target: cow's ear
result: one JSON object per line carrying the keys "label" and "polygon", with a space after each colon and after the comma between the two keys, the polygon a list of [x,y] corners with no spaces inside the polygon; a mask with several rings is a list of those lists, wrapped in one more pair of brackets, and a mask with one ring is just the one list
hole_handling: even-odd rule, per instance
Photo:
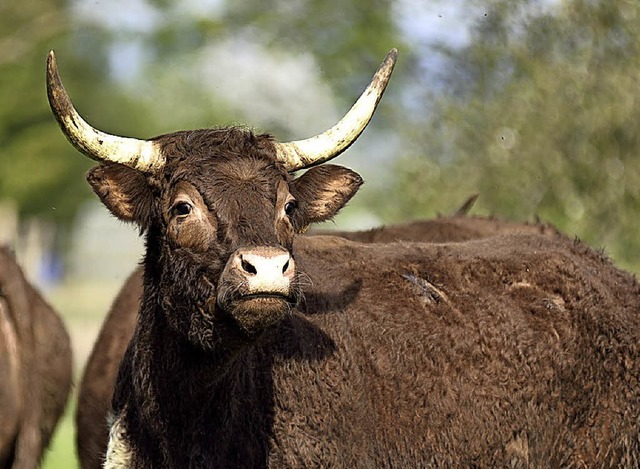
{"label": "cow's ear", "polygon": [[86,177],[93,190],[111,213],[121,220],[128,222],[136,222],[143,231],[148,227],[151,215],[153,200],[153,194],[145,176],[140,172],[122,165],[109,163],[100,165],[89,170]]}
{"label": "cow's ear", "polygon": [[339,212],[353,196],[364,182],[359,174],[347,168],[335,165],[325,164],[310,169],[300,177],[291,182],[291,192],[298,202],[298,207],[293,216],[293,222],[296,230],[301,231],[309,224],[329,220]]}

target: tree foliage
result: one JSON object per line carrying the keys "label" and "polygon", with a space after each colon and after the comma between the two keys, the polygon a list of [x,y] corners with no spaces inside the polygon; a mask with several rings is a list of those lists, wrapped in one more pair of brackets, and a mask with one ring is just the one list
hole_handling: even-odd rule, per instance
{"label": "tree foliage", "polygon": [[[69,168],[63,164],[54,156],[62,151],[62,145],[57,145],[51,121],[51,115],[44,99],[43,76],[46,45],[51,39],[62,37],[66,28],[61,1],[28,0],[23,2],[3,2],[0,8],[0,105],[0,199],[14,199],[23,213],[50,212],[57,205],[57,199],[64,198],[69,187],[65,177]],[[34,70],[43,71],[35,76]]]}
{"label": "tree foliage", "polygon": [[445,50],[448,60],[444,75],[448,92],[432,103],[434,111],[429,118],[410,127],[407,138],[413,146],[399,164],[397,187],[402,203],[393,210],[401,216],[422,216],[463,201],[470,194],[480,192],[479,207],[481,211],[521,220],[531,220],[535,216],[555,224],[565,232],[577,235],[595,245],[605,246],[609,253],[625,265],[640,269],[640,239],[636,234],[640,196],[640,88],[636,85],[640,70],[640,4],[625,0],[570,0],[550,10],[541,10],[535,1],[487,1],[486,14],[475,27],[470,45],[460,50]]}
{"label": "tree foliage", "polygon": [[[33,0],[2,2],[0,9],[0,144],[0,201],[10,199],[16,203],[22,216],[40,216],[64,223],[71,221],[78,207],[91,194],[82,175],[93,162],[79,156],[62,136],[51,115],[46,99],[44,76],[45,57],[50,48],[56,49],[62,79],[80,113],[94,126],[111,133],[144,138],[178,129],[243,121],[243,116],[230,109],[209,91],[216,86],[198,76],[199,52],[231,36],[250,36],[266,48],[281,53],[308,54],[316,60],[331,88],[347,101],[358,95],[372,70],[390,47],[399,45],[400,34],[391,16],[392,0],[376,0],[375,7],[361,0],[342,2],[310,2],[275,0],[269,5],[252,0],[245,2],[205,2],[201,4],[155,0],[133,2],[145,12],[136,18],[124,10],[135,5],[125,2],[103,3]],[[270,129],[289,138],[286,128]],[[134,60],[122,52],[134,51]]]}
{"label": "tree foliage", "polygon": [[224,22],[233,28],[258,28],[266,41],[273,48],[304,49],[313,55],[320,63],[323,75],[337,88],[340,95],[351,97],[360,93],[362,85],[369,80],[371,66],[377,64],[391,47],[398,47],[407,51],[408,47],[403,45],[402,35],[393,19],[393,0],[375,0],[371,1],[355,0],[342,2],[318,0],[307,1],[299,0],[273,0],[267,9],[263,1],[250,0],[243,2],[228,2]]}
{"label": "tree foliage", "polygon": [[88,159],[79,156],[62,135],[50,111],[46,96],[45,77],[45,59],[50,48],[56,50],[63,80],[76,105],[92,123],[125,132],[126,124],[137,120],[136,106],[121,93],[109,79],[104,51],[104,39],[93,34],[89,37],[83,37],[80,28],[70,22],[70,15],[65,1],[26,0],[21,2],[3,2],[0,7],[0,121],[0,202],[10,200],[16,205],[21,217],[40,217],[63,225],[72,221],[78,207],[91,193],[84,179],[84,173],[91,163]]}

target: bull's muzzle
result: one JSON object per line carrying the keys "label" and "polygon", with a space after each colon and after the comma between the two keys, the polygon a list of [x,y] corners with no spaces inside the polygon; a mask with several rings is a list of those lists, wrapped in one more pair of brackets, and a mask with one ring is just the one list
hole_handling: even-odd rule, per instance
{"label": "bull's muzzle", "polygon": [[259,247],[248,249],[241,249],[235,252],[231,260],[229,267],[234,270],[242,279],[244,286],[243,291],[245,295],[258,296],[280,295],[287,298],[290,294],[295,273],[295,262],[290,253],[282,249],[269,247]]}
{"label": "bull's muzzle", "polygon": [[237,323],[241,328],[252,336],[255,336],[268,327],[275,324],[285,317],[298,300],[296,281],[296,269],[294,259],[288,251],[277,247],[240,248],[231,256],[221,277],[222,288],[219,292],[219,304]]}

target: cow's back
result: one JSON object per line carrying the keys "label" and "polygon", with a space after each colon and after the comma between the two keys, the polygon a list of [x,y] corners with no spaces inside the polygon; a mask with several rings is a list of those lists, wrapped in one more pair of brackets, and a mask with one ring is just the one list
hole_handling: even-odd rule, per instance
{"label": "cow's back", "polygon": [[492,217],[457,215],[458,216],[440,217],[433,219],[419,220],[392,225],[378,227],[367,230],[353,231],[338,231],[312,230],[311,234],[320,235],[332,235],[358,242],[369,243],[386,243],[403,241],[410,242],[431,242],[435,243],[458,242],[489,237],[501,234],[516,233],[542,234],[549,236],[555,236],[559,233],[553,226],[541,223],[526,223],[510,221]]}
{"label": "cow's back", "polygon": [[293,454],[310,466],[319,462],[304,457],[319,454],[313,442],[323,449],[349,466],[367,467],[380,463],[383,454],[390,466],[401,467],[407,464],[495,466],[509,459],[517,466],[558,467],[586,463],[596,467],[634,467],[640,456],[638,435],[640,418],[640,288],[634,279],[585,246],[567,239],[548,240],[537,236],[513,236],[500,241],[479,241],[456,245],[392,245],[374,248],[360,245],[337,249],[332,239],[325,250],[320,239],[305,241],[315,245],[298,251],[299,264],[313,284],[306,293],[306,307],[296,326],[313,332],[323,345],[317,350],[300,348],[275,352],[273,395],[284,405],[275,412],[273,434],[285,437],[274,448],[290,445],[284,453],[276,449],[271,456],[274,467],[292,462],[278,459]]}

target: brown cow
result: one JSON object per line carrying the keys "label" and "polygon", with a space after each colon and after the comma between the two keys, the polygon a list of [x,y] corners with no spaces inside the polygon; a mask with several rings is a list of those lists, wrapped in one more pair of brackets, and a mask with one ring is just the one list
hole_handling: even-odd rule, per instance
{"label": "brown cow", "polygon": [[0,468],[36,468],[40,460],[66,404],[71,385],[72,371],[72,360],[69,336],[60,318],[25,277],[8,248],[0,247]]}
{"label": "brown cow", "polygon": [[239,128],[179,132],[143,142],[109,135],[89,127],[72,107],[50,55],[48,71],[49,99],[62,130],[78,149],[103,163],[89,172],[89,183],[112,213],[141,227],[146,237],[142,300],[135,331],[120,366],[113,401],[114,417],[105,467],[379,467],[477,466],[486,467],[637,466],[640,461],[640,284],[587,246],[564,237],[517,233],[449,244],[410,243],[362,244],[331,236],[296,237],[309,224],[330,218],[354,195],[362,180],[347,168],[326,164],[314,167],[295,180],[290,172],[327,161],[349,146],[366,125],[390,72],[389,56],[364,96],[374,94],[360,119],[350,113],[331,131],[306,141],[284,144]]}
{"label": "brown cow", "polygon": [[[143,284],[142,278],[143,270],[140,266],[129,277],[114,301],[101,329],[85,368],[79,388],[76,421],[77,430],[76,443],[81,466],[85,469],[101,467],[106,453],[108,438],[107,419],[119,364],[135,329]],[[331,231],[312,233],[336,236],[364,243],[384,243],[400,241],[419,241],[440,243],[457,242],[514,232],[554,235],[558,232],[549,225],[538,223],[518,223],[492,218],[465,216],[470,207],[469,200],[455,215],[359,231]]]}

